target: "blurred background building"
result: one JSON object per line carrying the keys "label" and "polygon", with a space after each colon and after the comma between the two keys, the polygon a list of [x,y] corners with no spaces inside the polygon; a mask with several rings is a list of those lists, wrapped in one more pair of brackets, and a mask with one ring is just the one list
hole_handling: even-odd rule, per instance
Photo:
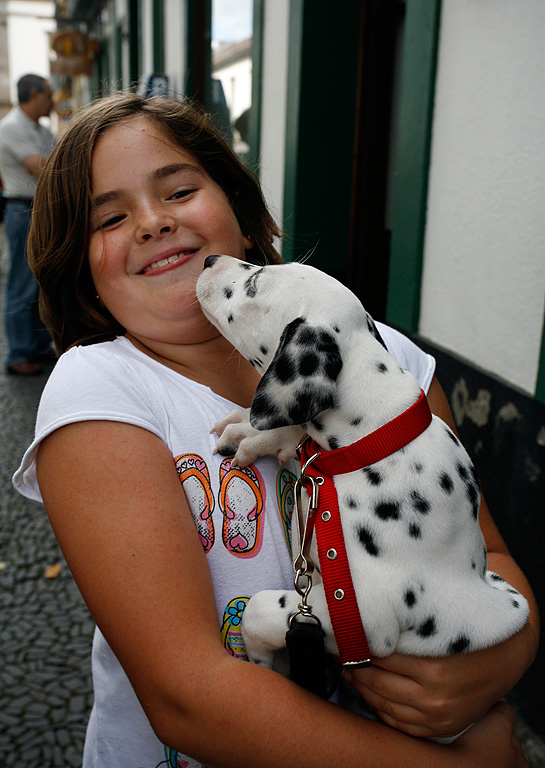
{"label": "blurred background building", "polygon": [[[210,110],[238,153],[259,176],[272,209],[286,235],[279,246],[288,261],[312,253],[310,262],[344,280],[360,297],[373,316],[402,329],[437,356],[442,381],[462,435],[477,464],[489,504],[512,551],[527,572],[543,605],[544,590],[540,567],[545,529],[545,99],[545,3],[541,0],[350,0],[333,4],[327,0],[58,0],[54,2],[0,1],[0,109],[7,109],[11,85],[20,73],[12,62],[21,45],[12,37],[17,13],[36,5],[36,39],[48,31],[47,73],[36,69],[27,54],[28,69],[50,75],[58,106],[58,129],[93,98],[116,89],[139,88],[143,94],[168,94],[200,101]],[[543,659],[515,692],[530,723],[544,733],[535,681],[543,672]]]}

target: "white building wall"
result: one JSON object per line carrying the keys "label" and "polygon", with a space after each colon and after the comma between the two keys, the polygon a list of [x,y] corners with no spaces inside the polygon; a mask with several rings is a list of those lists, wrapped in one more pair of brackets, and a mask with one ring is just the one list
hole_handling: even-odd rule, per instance
{"label": "white building wall", "polygon": [[153,0],[142,0],[141,6],[142,20],[141,26],[142,32],[142,51],[141,74],[150,74],[154,72],[153,65]]}
{"label": "white building wall", "polygon": [[10,110],[12,105],[11,92],[10,90],[11,86],[9,64],[9,42],[7,22],[7,0],[0,0],[0,119]]}
{"label": "white building wall", "polygon": [[260,178],[264,193],[272,214],[278,223],[282,224],[284,183],[285,141],[289,22],[289,0],[266,0],[265,4],[262,77],[261,148]]}
{"label": "white building wall", "polygon": [[186,27],[186,0],[166,0],[164,13],[165,25],[165,33],[164,37],[165,43],[165,72],[169,78],[169,86],[172,92],[178,95],[185,94],[185,82],[187,66],[187,52],[185,48],[185,42],[187,38]]}
{"label": "white building wall", "polygon": [[12,105],[17,103],[17,95],[16,82],[25,74],[37,74],[49,79],[50,75],[49,55],[50,51],[50,42],[49,35],[57,28],[53,17],[55,10],[54,3],[41,0],[32,1],[10,0],[4,7],[8,14],[7,21],[8,53],[9,64],[10,92]]}
{"label": "white building wall", "polygon": [[443,0],[432,146],[424,263],[420,332],[429,339],[533,394],[535,389],[543,324],[545,291],[545,81],[545,2],[538,0]]}
{"label": "white building wall", "polygon": [[213,76],[221,81],[225,97],[229,110],[231,123],[234,123],[237,118],[247,109],[251,106],[252,78],[252,62],[250,56],[245,58],[214,71]]}

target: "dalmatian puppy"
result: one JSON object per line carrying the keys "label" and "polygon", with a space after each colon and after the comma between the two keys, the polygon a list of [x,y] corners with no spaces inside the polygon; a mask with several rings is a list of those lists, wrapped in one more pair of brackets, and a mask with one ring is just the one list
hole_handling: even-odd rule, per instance
{"label": "dalmatian puppy", "polygon": [[[487,570],[487,552],[478,521],[480,492],[472,463],[456,436],[436,415],[427,429],[401,450],[375,464],[334,478],[351,574],[371,653],[379,658],[395,652],[434,657],[481,649],[498,643],[521,630],[529,613],[527,601],[499,576]],[[375,326],[356,296],[339,282],[310,266],[296,263],[258,267],[227,256],[209,256],[197,284],[197,295],[206,318],[263,374],[249,412],[232,413],[218,425],[220,453],[233,453],[240,464],[252,461],[262,453],[276,453],[282,460],[292,456],[302,434],[307,433],[326,451],[351,444],[399,415],[419,399],[420,387],[414,376],[400,367],[381,342]],[[275,652],[284,646],[289,617],[297,612],[300,599],[295,591],[263,591],[249,599],[241,628],[250,660],[272,667]],[[321,581],[314,580],[309,600],[325,631],[327,650],[337,652]]]}

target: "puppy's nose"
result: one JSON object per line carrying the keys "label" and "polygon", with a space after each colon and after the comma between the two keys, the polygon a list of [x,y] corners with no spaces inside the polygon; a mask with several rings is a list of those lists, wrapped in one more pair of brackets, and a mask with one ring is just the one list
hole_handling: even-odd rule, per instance
{"label": "puppy's nose", "polygon": [[219,255],[210,255],[205,259],[203,267],[203,270],[207,268],[211,268],[220,257]]}

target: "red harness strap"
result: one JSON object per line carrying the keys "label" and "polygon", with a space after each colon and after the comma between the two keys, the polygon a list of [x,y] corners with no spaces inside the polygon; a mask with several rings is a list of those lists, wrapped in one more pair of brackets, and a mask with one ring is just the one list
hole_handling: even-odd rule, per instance
{"label": "red harness strap", "polygon": [[347,473],[367,467],[394,453],[420,435],[431,423],[432,416],[424,393],[422,390],[418,401],[396,418],[349,446],[325,452],[312,440],[306,440],[301,449],[302,480],[306,476],[312,477],[319,484],[318,506],[307,526],[308,535],[315,527],[322,579],[332,625],[342,664],[353,667],[368,666],[372,661],[354,590],[345,546],[336,490],[332,476]]}

